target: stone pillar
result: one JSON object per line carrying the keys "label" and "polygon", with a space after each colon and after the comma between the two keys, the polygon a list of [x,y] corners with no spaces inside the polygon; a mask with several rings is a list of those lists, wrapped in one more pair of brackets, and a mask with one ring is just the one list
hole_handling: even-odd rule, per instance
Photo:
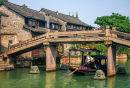
{"label": "stone pillar", "polygon": [[112,50],[114,63],[115,67],[116,67],[116,45],[112,45]]}
{"label": "stone pillar", "polygon": [[109,45],[108,46],[108,50],[107,63],[107,76],[111,76],[116,74],[114,62],[113,55],[113,51],[112,47],[113,49],[112,45],[113,44]]}
{"label": "stone pillar", "polygon": [[50,26],[50,15],[49,14],[45,14],[46,25],[46,29],[47,27],[49,30]]}
{"label": "stone pillar", "polygon": [[49,46],[47,46],[46,55],[46,71],[56,70],[56,46],[55,45],[51,46],[53,45]]}

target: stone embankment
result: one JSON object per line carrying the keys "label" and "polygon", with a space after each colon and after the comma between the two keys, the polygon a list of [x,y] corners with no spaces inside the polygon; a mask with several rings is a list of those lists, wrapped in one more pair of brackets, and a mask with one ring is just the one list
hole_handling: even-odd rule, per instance
{"label": "stone embankment", "polygon": [[5,68],[14,68],[13,65],[11,65],[8,63],[4,61],[2,56],[0,56],[0,70],[5,70]]}

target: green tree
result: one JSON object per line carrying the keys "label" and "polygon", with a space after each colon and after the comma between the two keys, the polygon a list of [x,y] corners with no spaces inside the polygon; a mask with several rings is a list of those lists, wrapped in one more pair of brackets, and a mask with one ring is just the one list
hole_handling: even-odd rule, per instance
{"label": "green tree", "polygon": [[76,12],[76,18],[78,18],[78,12]]}
{"label": "green tree", "polygon": [[73,18],[74,16],[74,11],[72,14]]}
{"label": "green tree", "polygon": [[26,8],[28,7],[24,4],[23,3],[22,7],[26,7]]}
{"label": "green tree", "polygon": [[71,11],[70,13],[69,11],[69,17],[70,15]]}
{"label": "green tree", "polygon": [[100,44],[87,44],[87,47],[91,47],[95,46],[95,50],[96,49],[100,51],[102,52],[99,54],[103,55],[107,55],[107,47],[102,43]]}
{"label": "green tree", "polygon": [[97,17],[96,21],[93,23],[104,26],[108,25],[111,27],[109,28],[116,27],[117,27],[117,30],[120,31],[128,33],[130,33],[130,21],[129,17],[123,16],[121,14],[117,13],[111,13],[113,14],[109,16],[105,16]]}
{"label": "green tree", "polygon": [[[130,33],[130,21],[129,17],[123,16],[121,14],[117,13],[112,13],[112,15],[108,16],[97,17],[96,21],[93,23],[103,26],[109,25],[111,27],[109,28],[116,27],[117,27],[117,31],[126,32],[126,33]],[[120,45],[120,47],[119,45],[117,50],[118,54],[120,54],[122,53],[125,54],[130,55],[130,48],[125,47]]]}
{"label": "green tree", "polygon": [[8,3],[8,0],[0,0],[0,5],[2,2],[3,1],[7,1]]}
{"label": "green tree", "polygon": [[[92,44],[88,44],[83,47],[83,45],[82,44],[71,44],[71,48],[73,49],[77,49],[76,48],[77,45],[80,46],[81,49],[92,48],[93,48],[94,45],[96,47],[94,48],[98,50],[102,52],[99,54],[103,55],[107,55],[107,48],[103,43],[99,44],[94,44],[90,43]],[[92,53],[92,55],[94,54],[96,53]]]}
{"label": "green tree", "polygon": [[117,51],[118,54],[127,54],[127,56],[130,56],[130,48],[128,48],[124,46],[120,46],[122,45],[118,46],[119,47]]}

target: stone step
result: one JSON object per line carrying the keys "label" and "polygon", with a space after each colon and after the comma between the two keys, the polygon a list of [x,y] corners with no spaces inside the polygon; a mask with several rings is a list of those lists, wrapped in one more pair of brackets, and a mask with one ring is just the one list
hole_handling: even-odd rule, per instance
{"label": "stone step", "polygon": [[6,67],[13,67],[11,66],[2,66],[4,67],[0,67],[0,69],[4,69]]}
{"label": "stone step", "polygon": [[7,64],[0,64],[0,66],[8,65],[7,66],[9,65]]}
{"label": "stone step", "polygon": [[2,66],[9,66],[6,64],[0,64],[0,68]]}
{"label": "stone step", "polygon": [[6,63],[1,61],[0,64],[4,64]]}
{"label": "stone step", "polygon": [[0,64],[8,64],[5,62],[0,62]]}
{"label": "stone step", "polygon": [[5,70],[4,68],[0,68],[0,71]]}

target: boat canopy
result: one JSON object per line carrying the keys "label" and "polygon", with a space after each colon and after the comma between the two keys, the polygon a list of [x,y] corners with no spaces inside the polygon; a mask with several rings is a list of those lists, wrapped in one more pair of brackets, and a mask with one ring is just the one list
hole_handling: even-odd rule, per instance
{"label": "boat canopy", "polygon": [[69,51],[75,51],[88,52],[102,52],[96,49],[69,49]]}
{"label": "boat canopy", "polygon": [[91,57],[93,57],[101,59],[107,59],[107,55],[91,55]]}

